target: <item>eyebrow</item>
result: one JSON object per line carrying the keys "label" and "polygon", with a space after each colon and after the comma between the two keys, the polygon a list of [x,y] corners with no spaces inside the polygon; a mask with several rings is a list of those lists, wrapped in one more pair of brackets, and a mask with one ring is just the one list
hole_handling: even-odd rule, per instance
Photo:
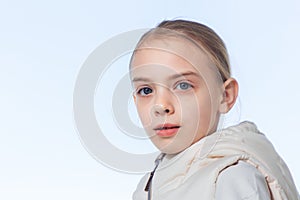
{"label": "eyebrow", "polygon": [[199,74],[192,71],[186,71],[188,72],[184,72],[179,74],[175,74],[169,77],[169,79],[175,79],[179,78],[183,76],[195,76],[199,78],[200,78]]}
{"label": "eyebrow", "polygon": [[[168,79],[170,80],[179,78],[185,76],[195,76],[199,78],[200,78],[199,74],[192,71],[186,71],[188,72],[184,72],[179,74],[175,74],[169,77]],[[132,81],[133,82],[150,82],[152,81],[148,78],[142,77],[135,77],[137,78],[133,78]]]}

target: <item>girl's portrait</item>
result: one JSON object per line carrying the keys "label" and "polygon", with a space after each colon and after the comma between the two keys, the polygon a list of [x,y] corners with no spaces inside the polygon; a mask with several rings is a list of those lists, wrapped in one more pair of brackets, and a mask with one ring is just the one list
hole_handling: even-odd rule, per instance
{"label": "girl's portrait", "polygon": [[300,177],[299,144],[300,137],[298,125],[300,109],[299,77],[300,37],[300,0],[277,1],[269,0],[263,1],[255,0],[246,2],[234,0],[220,1],[201,0],[197,1],[160,0],[144,1],[133,0],[123,1],[57,1],[13,0],[0,2],[0,86],[1,90],[0,107],[0,134],[0,200],[66,200],[97,200],[101,199],[126,200],[299,200]]}
{"label": "girl's portrait", "polygon": [[132,56],[130,65],[132,82],[134,89],[134,99],[139,115],[144,127],[152,142],[161,152],[156,161],[155,169],[143,178],[135,191],[133,199],[243,199],[264,199],[268,200],[299,199],[299,195],[288,168],[284,162],[276,152],[268,139],[261,133],[253,122],[245,121],[225,129],[218,130],[221,115],[230,111],[238,97],[238,82],[230,75],[230,63],[225,45],[220,37],[211,29],[205,25],[190,21],[182,20],[162,21],[156,28],[146,33],[139,42]]}

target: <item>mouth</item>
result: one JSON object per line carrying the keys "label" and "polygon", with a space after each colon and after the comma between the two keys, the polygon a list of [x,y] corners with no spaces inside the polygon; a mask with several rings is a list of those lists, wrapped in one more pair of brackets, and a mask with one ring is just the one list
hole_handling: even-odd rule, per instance
{"label": "mouth", "polygon": [[174,124],[163,124],[156,126],[153,130],[155,131],[158,136],[165,137],[170,137],[175,135],[178,131],[181,126]]}

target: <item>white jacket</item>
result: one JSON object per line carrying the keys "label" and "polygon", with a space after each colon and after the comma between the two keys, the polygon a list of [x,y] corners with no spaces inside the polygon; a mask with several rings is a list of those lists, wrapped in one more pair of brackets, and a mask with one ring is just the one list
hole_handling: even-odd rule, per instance
{"label": "white jacket", "polygon": [[[157,168],[151,184],[151,200],[191,200],[195,199],[200,200],[214,200],[216,193],[216,184],[219,177],[220,173],[229,167],[234,165],[240,161],[243,161],[255,167],[265,179],[269,189],[272,200],[300,200],[299,195],[287,166],[274,149],[272,145],[263,134],[258,131],[256,125],[250,122],[242,122],[241,124],[219,131],[204,138],[179,154],[173,155],[166,155]],[[147,200],[147,193],[144,189],[149,178],[149,173],[142,178],[133,196],[133,200]]]}

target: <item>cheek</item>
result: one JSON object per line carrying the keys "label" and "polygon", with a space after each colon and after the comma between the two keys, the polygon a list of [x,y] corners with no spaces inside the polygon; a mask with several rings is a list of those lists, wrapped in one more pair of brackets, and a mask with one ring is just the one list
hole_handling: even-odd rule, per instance
{"label": "cheek", "polygon": [[192,96],[185,98],[181,98],[180,103],[181,101],[182,116],[184,121],[189,123],[188,124],[194,129],[194,134],[199,134],[196,132],[206,132],[207,128],[210,126],[212,113],[214,112],[212,105],[213,98],[211,98],[211,95],[207,92],[209,91],[204,91],[202,90],[201,92],[197,92]]}
{"label": "cheek", "polygon": [[206,90],[205,94],[203,94],[200,98],[199,96],[200,101],[199,103],[200,115],[199,126],[202,133],[206,135],[211,133],[215,131],[218,123],[219,107],[219,95],[217,87],[215,87],[215,90],[209,90],[211,91]]}
{"label": "cheek", "polygon": [[138,113],[140,119],[144,127],[147,127],[151,122],[151,115],[150,111],[151,109],[150,105],[143,101],[137,99],[136,102],[136,106]]}
{"label": "cheek", "polygon": [[196,118],[197,120],[200,116],[205,115],[210,111],[211,105],[211,100],[209,96],[210,95],[204,95],[201,93],[195,93],[187,96],[181,97],[180,98],[180,105],[179,105],[182,112],[182,116],[185,118],[192,118],[194,122]]}

